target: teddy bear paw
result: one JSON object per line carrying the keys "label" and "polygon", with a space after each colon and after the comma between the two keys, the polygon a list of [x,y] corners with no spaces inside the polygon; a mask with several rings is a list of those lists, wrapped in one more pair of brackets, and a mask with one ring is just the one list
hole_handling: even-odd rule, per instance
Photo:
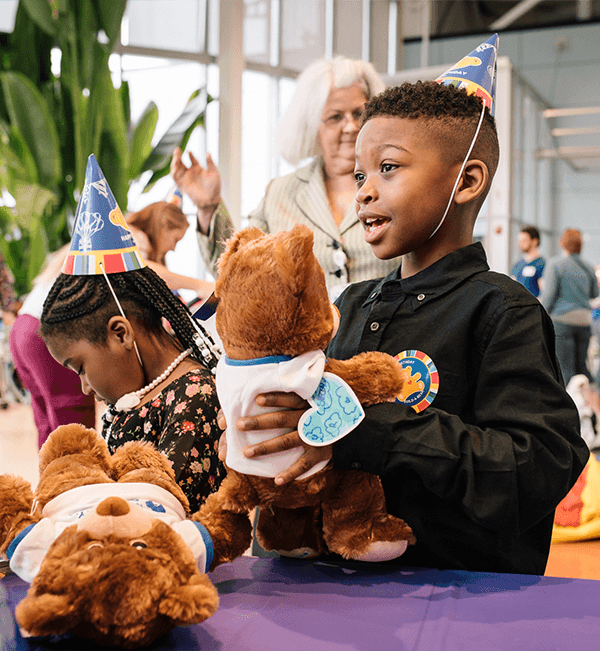
{"label": "teddy bear paw", "polygon": [[377,541],[370,544],[364,552],[349,555],[351,559],[370,562],[378,562],[391,560],[401,556],[406,550],[409,543],[405,540],[400,541]]}

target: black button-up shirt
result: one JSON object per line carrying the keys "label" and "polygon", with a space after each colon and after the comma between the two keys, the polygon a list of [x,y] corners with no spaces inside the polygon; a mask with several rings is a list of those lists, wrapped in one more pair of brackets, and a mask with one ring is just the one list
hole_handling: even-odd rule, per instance
{"label": "black button-up shirt", "polygon": [[353,432],[334,445],[333,459],[336,469],[359,468],[381,476],[389,512],[404,519],[413,528],[417,541],[397,562],[414,566],[486,571],[544,574],[549,548],[555,507],[572,487],[590,454],[580,435],[577,409],[565,390],[555,355],[553,324],[538,300],[522,286],[505,275],[489,271],[483,246],[473,244],[449,254],[412,278],[401,279],[400,268],[382,280],[367,281],[350,286],[336,302],[341,314],[340,328],[326,353],[332,358],[345,359],[364,351],[379,350],[395,356],[405,351],[424,353],[436,375],[427,399],[432,403],[418,413],[410,406],[396,402],[367,407],[365,420]]}

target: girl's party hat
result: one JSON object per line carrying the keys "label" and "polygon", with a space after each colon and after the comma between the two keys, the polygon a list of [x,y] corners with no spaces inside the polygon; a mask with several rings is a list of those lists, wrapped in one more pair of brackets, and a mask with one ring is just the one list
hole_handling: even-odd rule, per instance
{"label": "girl's party hat", "polygon": [[93,154],[88,159],[84,186],[78,206],[70,249],[63,267],[63,273],[70,275],[97,275],[129,271],[142,268],[145,264],[129,228],[109,186]]}
{"label": "girl's party hat", "polygon": [[494,115],[495,103],[496,65],[499,37],[495,34],[435,80],[439,83],[454,86],[461,88],[465,88],[469,94],[474,94],[482,99],[483,103],[490,111],[491,115]]}
{"label": "girl's party hat", "polygon": [[173,204],[181,209],[183,202],[183,196],[181,191],[178,186],[174,186],[167,196],[166,201]]}

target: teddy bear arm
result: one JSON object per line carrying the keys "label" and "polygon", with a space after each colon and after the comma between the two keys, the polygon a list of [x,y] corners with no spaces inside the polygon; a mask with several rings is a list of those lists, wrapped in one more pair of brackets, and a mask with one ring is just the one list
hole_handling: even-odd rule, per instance
{"label": "teddy bear arm", "polygon": [[199,623],[205,620],[215,613],[219,604],[219,599],[217,590],[206,575],[193,575],[187,585],[177,586],[162,598],[158,606],[158,610],[160,614],[169,618],[175,625],[182,626]]}
{"label": "teddy bear arm", "polygon": [[16,606],[15,615],[20,627],[29,634],[35,636],[42,636],[58,634],[63,634],[72,629],[79,619],[74,602],[68,594],[55,595],[51,594],[37,594],[32,587],[26,597]]}
{"label": "teddy bear arm", "polygon": [[252,538],[252,526],[248,511],[244,509],[228,509],[218,493],[212,493],[207,499],[199,511],[192,516],[192,520],[199,522],[205,526],[212,538],[214,551],[213,560],[209,569],[211,571],[220,564],[231,562],[236,558],[240,556],[250,547]]}
{"label": "teddy bear arm", "polygon": [[391,356],[380,352],[366,352],[357,355],[347,360],[341,360],[329,359],[326,364],[325,371],[333,373],[339,376],[349,384],[362,404],[366,406],[383,402],[393,402],[401,392],[406,378],[406,372],[398,362]]}

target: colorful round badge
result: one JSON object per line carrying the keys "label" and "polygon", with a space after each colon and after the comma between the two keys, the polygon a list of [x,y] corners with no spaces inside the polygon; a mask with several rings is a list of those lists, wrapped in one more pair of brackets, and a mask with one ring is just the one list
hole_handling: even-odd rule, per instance
{"label": "colorful round badge", "polygon": [[410,375],[401,394],[397,397],[397,401],[410,406],[418,413],[427,408],[433,401],[438,393],[439,385],[439,373],[432,359],[426,354],[417,350],[408,350],[400,353],[394,357]]}

